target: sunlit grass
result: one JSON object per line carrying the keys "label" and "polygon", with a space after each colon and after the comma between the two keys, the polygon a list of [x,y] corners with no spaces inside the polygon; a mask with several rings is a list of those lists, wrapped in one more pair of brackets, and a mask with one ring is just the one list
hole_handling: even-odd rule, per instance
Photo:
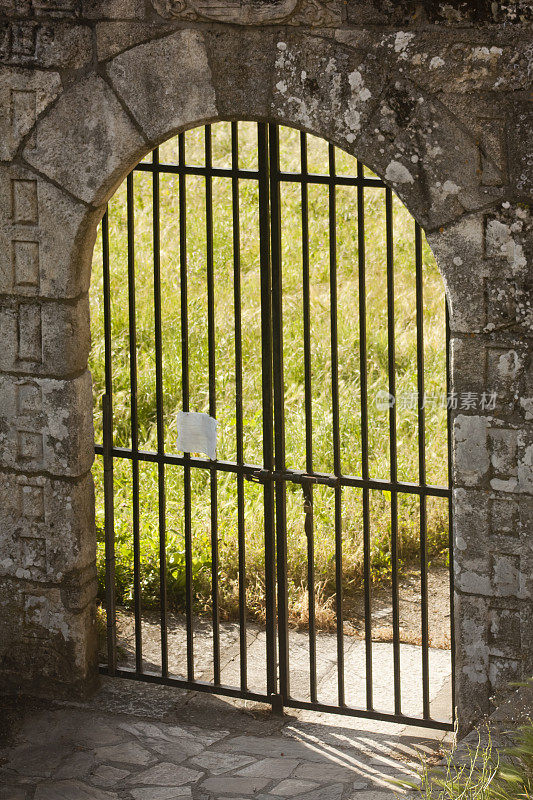
{"label": "sunlit grass", "polygon": [[[340,187],[336,194],[336,219],[341,462],[344,474],[361,475],[361,424],[357,218],[356,188]],[[370,188],[365,191],[365,218],[369,466],[370,477],[388,479],[390,472],[388,413],[375,408],[376,392],[388,389],[387,289],[386,278],[385,190]],[[309,186],[309,251],[311,282],[313,466],[316,471],[333,471],[329,232],[327,186]],[[286,461],[289,468],[306,469],[304,393],[301,203],[298,184],[285,183],[282,187],[283,312]],[[239,181],[244,427],[244,454],[247,463],[262,464],[261,343],[258,188],[255,180]],[[218,459],[236,459],[236,441],[232,199],[230,179],[220,177],[213,179],[217,418],[219,422]],[[150,173],[135,174],[135,245],[139,448],[156,450],[156,428],[152,181]],[[160,218],[164,431],[166,452],[176,453],[176,413],[182,406],[178,175],[160,176]],[[208,361],[205,178],[188,176],[186,180],[190,410],[208,412]],[[109,204],[113,369],[114,443],[125,448],[131,445],[126,193],[124,183]],[[397,396],[413,396],[417,387],[414,220],[395,197],[394,218],[396,374]],[[441,397],[446,387],[444,287],[432,255],[424,239],[424,347],[426,392]],[[219,576],[222,612],[231,616],[237,607],[238,585],[236,477],[221,472],[218,485]],[[144,463],[141,467],[141,545],[143,602],[156,601],[159,595],[157,466]],[[133,578],[131,461],[115,459],[115,531],[117,547],[117,588],[120,601],[131,599]],[[211,520],[208,472],[193,469],[193,539],[196,600],[199,608],[210,605]],[[167,541],[169,601],[179,607],[184,597],[183,485],[180,467],[166,468]],[[260,618],[262,614],[264,577],[263,495],[260,486],[245,484],[247,593],[249,609]],[[325,602],[334,592],[334,497],[331,488],[315,488],[315,564],[317,588]],[[102,441],[100,401],[105,389],[101,237],[100,231],[94,254],[91,306],[93,343],[90,362],[93,377],[96,441]],[[346,593],[360,584],[362,573],[362,499],[360,489],[346,489],[343,494],[343,573]],[[307,581],[306,544],[301,488],[287,485],[288,574],[293,598],[305,590]],[[375,580],[390,576],[390,497],[387,492],[371,491],[372,566]],[[426,409],[427,481],[441,486],[447,483],[447,443],[445,410],[433,404]],[[418,481],[417,406],[397,409],[398,478],[405,481]],[[416,563],[419,547],[419,499],[414,495],[399,495],[399,551],[402,562]],[[446,502],[428,500],[428,536],[432,558],[445,551],[448,536]],[[240,168],[257,169],[255,124],[240,123]],[[299,133],[284,127],[281,131],[282,170],[299,170]],[[213,125],[213,165],[230,166],[229,124]],[[99,538],[98,571],[103,582],[103,485],[100,459],[94,468]],[[327,143],[309,136],[309,170],[327,172]],[[203,164],[203,128],[186,133],[188,163]],[[355,174],[356,160],[337,150],[337,173]],[[177,143],[174,138],[160,149],[161,163],[177,162]]]}

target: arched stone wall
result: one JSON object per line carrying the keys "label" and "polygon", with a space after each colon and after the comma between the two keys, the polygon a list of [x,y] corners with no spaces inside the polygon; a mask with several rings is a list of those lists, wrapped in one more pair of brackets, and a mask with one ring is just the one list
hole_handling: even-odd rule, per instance
{"label": "arched stone wall", "polygon": [[[94,620],[95,570],[94,506],[90,474],[93,452],[90,377],[86,369],[89,346],[88,290],[94,237],[107,200],[133,165],[148,151],[180,130],[220,119],[270,120],[297,127],[324,138],[357,156],[390,184],[427,233],[445,280],[451,306],[452,388],[456,393],[498,391],[498,402],[493,410],[461,409],[455,413],[453,435],[458,713],[463,726],[490,709],[490,697],[512,679],[529,674],[533,665],[532,628],[533,555],[527,535],[533,519],[533,477],[531,343],[531,216],[523,195],[529,191],[528,164],[517,155],[512,179],[509,146],[479,120],[490,113],[487,99],[472,101],[468,86],[525,80],[520,66],[511,69],[509,42],[500,47],[432,38],[432,32],[366,28],[340,20],[314,24],[310,10],[320,3],[298,4],[303,21],[289,15],[286,26],[264,27],[209,23],[197,10],[210,8],[209,0],[193,4],[184,20],[178,3],[155,4],[160,13],[117,1],[96,12],[94,2],[71,22],[53,23],[71,43],[68,65],[57,66],[45,38],[30,67],[4,66],[0,89],[9,100],[9,117],[0,121],[5,134],[0,172],[0,239],[3,256],[0,272],[0,526],[0,675],[9,683],[44,692],[87,691],[96,681]],[[446,93],[449,81],[456,81],[456,105]],[[67,58],[67,44],[59,42],[57,53]],[[470,54],[472,62],[466,69],[460,55]]]}

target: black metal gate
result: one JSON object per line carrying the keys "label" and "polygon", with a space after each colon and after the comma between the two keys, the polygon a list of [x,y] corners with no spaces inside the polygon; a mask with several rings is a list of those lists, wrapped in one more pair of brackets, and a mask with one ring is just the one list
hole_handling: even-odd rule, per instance
{"label": "black metal gate", "polygon": [[[96,454],[104,458],[107,646],[107,663],[100,668],[103,673],[270,703],[278,712],[287,707],[317,710],[444,729],[453,729],[453,721],[438,721],[431,717],[428,617],[428,572],[426,498],[446,498],[451,510],[451,488],[426,484],[426,468],[422,248],[422,229],[415,225],[417,364],[418,483],[398,479],[396,404],[389,404],[390,475],[379,480],[369,472],[369,417],[366,340],[365,229],[364,189],[385,190],[386,244],[388,393],[395,397],[395,302],[393,236],[393,196],[390,189],[358,163],[355,175],[336,173],[336,148],[328,145],[329,169],[326,175],[308,171],[307,134],[300,133],[300,172],[281,170],[278,125],[257,124],[257,169],[239,167],[239,123],[231,123],[231,167],[213,166],[211,126],[205,126],[205,165],[187,164],[184,133],[179,135],[176,164],[161,164],[158,148],[133,170],[151,174],[153,205],[153,262],[157,452],[140,450],[137,429],[137,362],[135,272],[134,189],[133,172],[127,178],[128,273],[131,448],[113,446],[113,363],[108,216],[102,222],[105,341],[105,394],[103,398],[103,443],[96,446]],[[236,459],[228,462],[166,452],[163,413],[164,376],[161,345],[160,218],[160,175],[178,175],[179,211],[179,295],[181,322],[182,408],[190,410],[187,245],[187,176],[199,176],[205,181],[207,317],[209,378],[209,415],[216,418],[215,295],[212,180],[223,176],[232,182],[233,272]],[[351,313],[339,303],[337,280],[336,195],[338,187],[353,187],[357,201],[357,232],[360,399],[361,417],[361,475],[342,474],[340,419],[338,312]],[[305,470],[294,470],[286,464],[281,217],[281,186],[288,183],[299,185],[301,195],[303,346],[303,412],[305,416]],[[313,437],[309,225],[308,190],[315,183],[328,187],[331,398],[333,471],[316,471],[313,456]],[[257,182],[259,201],[261,352],[263,461],[259,465],[244,461],[243,433],[242,343],[239,190],[242,181]],[[404,493],[418,496],[420,505],[421,717],[402,711],[398,544],[398,497]],[[370,491],[390,492],[390,527],[393,678],[391,711],[376,710],[373,698],[373,665],[371,566]],[[343,492],[358,489],[362,497],[362,544],[364,552],[364,596],[365,690],[358,708],[346,703],[343,610]],[[237,687],[222,684],[218,580],[217,479],[224,472],[236,475],[239,551],[239,601],[240,681]],[[330,487],[333,497],[335,540],[336,702],[320,702],[317,689],[317,638],[315,617],[314,512],[317,488]],[[264,497],[264,560],[266,643],[266,692],[251,691],[248,686],[247,651],[244,496],[246,481],[261,484]],[[141,629],[140,544],[139,498],[142,488],[138,467],[145,461],[158,465],[161,669],[156,671],[143,670]],[[191,470],[204,470],[209,474],[211,507],[212,652],[213,680],[206,683],[195,679],[194,644],[191,494]],[[286,494],[290,483],[300,487],[307,548],[309,699],[292,697],[288,615]],[[114,577],[115,564],[113,467],[116,459],[129,459],[132,471],[132,527],[134,558],[135,669],[117,667]],[[166,574],[167,570],[165,471],[171,466],[183,470],[183,518],[186,582],[186,674],[181,676],[168,673]],[[452,677],[453,681],[453,613],[451,617]]]}

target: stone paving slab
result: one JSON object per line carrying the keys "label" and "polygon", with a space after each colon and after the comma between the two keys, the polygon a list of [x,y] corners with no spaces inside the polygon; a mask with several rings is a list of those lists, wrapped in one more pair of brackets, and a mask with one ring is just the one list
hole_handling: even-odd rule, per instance
{"label": "stone paving slab", "polygon": [[[330,724],[306,722],[293,716],[275,717],[267,710],[204,695],[201,708],[195,705],[195,693],[105,678],[100,694],[85,703],[58,703],[27,713],[10,747],[0,750],[0,800],[219,800],[259,800],[291,798],[298,800],[391,800],[406,793],[396,789],[389,781],[415,777],[420,753],[433,753],[441,748],[444,735],[433,732],[415,733],[396,725],[393,732],[384,732],[376,721],[373,730],[359,728],[355,721],[331,715]],[[150,716],[148,698],[161,696],[154,704],[155,716]],[[131,703],[143,713],[131,714]],[[105,709],[110,696],[114,710]],[[167,703],[165,719],[158,716]],[[118,699],[124,697],[122,710]]]}
{"label": "stone paving slab", "polygon": [[[419,646],[401,643],[400,649],[402,712],[408,715],[419,716],[422,706],[422,652]],[[344,665],[346,701],[348,705],[363,706],[366,701],[366,654],[364,640],[345,635],[344,640]],[[337,634],[321,633],[316,637],[317,659],[317,691],[319,703],[337,704]],[[372,646],[374,708],[390,714],[395,710],[391,688],[393,684],[393,648],[391,642],[374,642]],[[291,695],[297,700],[310,701],[309,646],[308,633],[291,628],[289,632],[289,662]],[[266,694],[266,632],[250,622],[247,626],[247,659],[248,689]],[[239,626],[234,623],[220,623],[220,638],[221,684],[237,687],[240,683],[240,657]],[[194,626],[194,650],[195,678],[204,681],[213,681],[212,656],[212,627],[209,621],[196,618]],[[186,673],[186,624],[174,616],[168,631],[169,672],[183,678]],[[439,695],[449,683],[451,668],[450,651],[430,647],[429,654],[430,703]],[[160,670],[160,636],[159,623],[144,618],[142,624],[144,669]],[[123,613],[119,616],[122,633],[120,639],[122,665],[131,668],[135,666],[132,619]],[[451,719],[451,695],[442,719]]]}

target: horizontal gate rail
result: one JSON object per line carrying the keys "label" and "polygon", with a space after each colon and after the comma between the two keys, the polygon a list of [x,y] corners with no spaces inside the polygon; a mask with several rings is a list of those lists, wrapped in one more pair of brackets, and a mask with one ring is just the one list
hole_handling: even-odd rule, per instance
{"label": "horizontal gate rail", "polygon": [[[205,177],[235,177],[239,179],[259,180],[260,176],[259,171],[234,168],[208,167],[189,165],[184,166],[178,165],[171,165],[155,164],[147,162],[140,162],[133,170],[133,172],[155,172],[163,174],[187,175]],[[296,173],[279,171],[278,175],[280,182],[290,182],[294,183],[359,187],[386,188],[386,184],[378,178],[362,176],[326,175],[315,173]]]}
{"label": "horizontal gate rail", "polygon": [[[384,190],[388,394],[396,396],[394,220],[392,190],[378,177],[367,175],[359,160],[353,175],[338,174],[335,145],[327,144],[327,174],[309,171],[308,134],[299,133],[300,172],[280,168],[279,125],[257,123],[257,169],[243,169],[239,163],[239,123],[231,122],[230,167],[213,166],[212,126],[203,126],[204,164],[187,164],[185,132],[177,136],[177,163],[162,163],[159,147],[128,174],[126,181],[128,357],[131,447],[114,446],[110,254],[108,211],[102,221],[105,366],[105,391],[103,401],[103,440],[94,449],[104,462],[106,585],[108,664],[100,666],[100,673],[263,703],[280,712],[284,707],[339,714],[434,729],[453,730],[454,722],[432,720],[430,703],[428,543],[428,498],[444,498],[448,507],[450,555],[452,551],[450,421],[448,409],[448,486],[427,484],[424,364],[424,311],[422,229],[415,223],[414,238],[417,392],[418,482],[398,480],[397,403],[388,404],[388,479],[370,477],[371,447],[369,443],[365,188]],[[182,410],[190,411],[189,330],[189,246],[189,177],[202,179],[205,195],[205,271],[209,416],[217,417],[215,235],[214,178],[226,178],[231,200],[231,269],[234,335],[235,461],[169,453],[165,449],[161,248],[160,175],[178,175],[179,238],[179,310]],[[359,329],[360,468],[360,475],[342,474],[342,445],[338,305],[343,287],[339,277],[337,246],[337,190],[340,186],[355,188],[357,231],[357,318]],[[282,184],[299,184],[301,213],[301,291],[303,339],[303,411],[305,418],[305,470],[286,467],[284,362]],[[261,335],[262,466],[245,462],[240,181],[256,181]],[[330,384],[333,472],[316,471],[313,453],[313,402],[310,213],[311,186],[324,187],[327,270]],[[156,451],[139,448],[136,273],[134,178],[135,172],[151,175],[155,363]],[[398,514],[400,494],[419,497],[420,639],[422,716],[411,716],[402,710],[400,602],[400,532]],[[395,713],[375,710],[373,687],[371,492],[376,490],[390,494],[390,545],[392,624],[391,704]],[[343,579],[344,505],[348,489],[361,489],[362,511],[361,540],[363,552],[365,708],[348,704],[346,697]],[[334,579],[336,671],[336,703],[318,702],[315,590],[315,507],[320,487],[330,487],[334,506]],[[290,632],[288,618],[287,530],[287,482],[301,487],[307,582],[309,701],[290,696]],[[238,610],[238,686],[229,686],[222,680],[219,585],[218,496],[220,473],[236,475]],[[113,459],[131,462],[131,530],[133,549],[134,669],[117,665],[114,556]],[[248,481],[261,485],[264,522],[265,677],[266,692],[249,689],[246,592],[245,486]],[[182,467],[185,579],[186,663],[181,677],[169,669],[168,653],[166,476],[172,466]],[[145,669],[142,649],[141,464],[157,464],[159,585],[161,672]],[[211,535],[210,598],[213,680],[195,679],[193,469],[208,473]],[[453,697],[453,565],[450,557],[451,660]],[[449,327],[446,307],[447,382],[449,378]]]}
{"label": "horizontal gate rail", "polygon": [[[332,479],[345,487],[366,488],[384,491],[449,498],[452,493],[450,487],[428,484],[424,485],[401,481],[392,482],[384,479],[369,478],[347,475],[340,475]],[[160,462],[171,465],[183,466],[188,465],[192,468],[209,470],[213,462],[209,460],[191,456],[186,457],[168,453],[160,454],[156,452],[139,450],[134,452],[130,448],[115,447],[111,449],[112,457],[156,463]],[[263,467],[257,465],[241,464],[230,461],[216,460],[216,469],[222,472],[246,475],[253,477],[264,473]],[[271,475],[275,478],[282,476],[292,481],[299,483],[299,476],[305,476],[309,473],[293,471],[288,471],[277,476],[274,470]],[[314,472],[308,476],[316,479],[316,483],[331,485],[332,476],[326,473]],[[104,451],[103,445],[96,443],[94,452],[98,455],[103,455]]]}

